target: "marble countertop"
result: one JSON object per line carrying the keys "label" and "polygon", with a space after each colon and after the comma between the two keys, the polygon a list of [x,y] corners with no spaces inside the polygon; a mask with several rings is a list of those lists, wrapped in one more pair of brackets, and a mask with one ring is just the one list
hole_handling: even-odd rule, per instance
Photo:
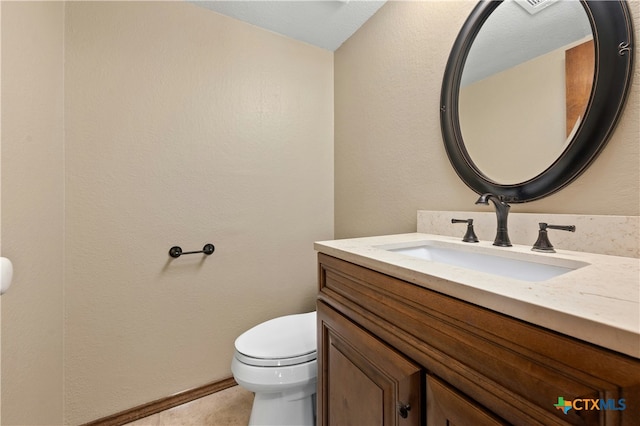
{"label": "marble countertop", "polygon": [[[490,240],[473,244],[460,242],[460,238],[420,233],[412,233],[317,242],[313,245],[317,251],[475,304],[636,358],[640,358],[640,259],[563,250],[552,253],[533,253],[530,246],[516,245],[506,248],[493,246]],[[587,264],[582,267],[540,282],[523,281],[422,259],[386,250],[392,247],[417,243],[430,240],[436,244],[455,244],[468,251],[491,252],[517,259],[538,259],[543,263],[564,263]]]}

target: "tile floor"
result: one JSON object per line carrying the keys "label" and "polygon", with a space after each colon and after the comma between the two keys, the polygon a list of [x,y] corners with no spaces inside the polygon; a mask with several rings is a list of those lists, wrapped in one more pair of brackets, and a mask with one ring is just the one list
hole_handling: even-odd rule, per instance
{"label": "tile floor", "polygon": [[127,424],[126,426],[246,426],[248,423],[254,394],[238,386],[235,386],[182,405]]}

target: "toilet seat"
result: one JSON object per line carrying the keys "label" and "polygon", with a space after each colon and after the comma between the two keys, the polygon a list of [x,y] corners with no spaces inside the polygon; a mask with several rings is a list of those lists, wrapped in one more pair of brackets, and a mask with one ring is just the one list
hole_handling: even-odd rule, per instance
{"label": "toilet seat", "polygon": [[294,365],[312,361],[316,359],[317,344],[316,339],[316,312],[301,314],[289,315],[273,319],[257,325],[239,336],[235,342],[235,358],[244,364],[265,367],[272,367]]}
{"label": "toilet seat", "polygon": [[256,358],[247,356],[237,351],[235,353],[235,358],[239,361],[250,366],[265,367],[276,367],[291,366],[305,363],[316,360],[317,356],[316,351],[304,355],[288,358]]}

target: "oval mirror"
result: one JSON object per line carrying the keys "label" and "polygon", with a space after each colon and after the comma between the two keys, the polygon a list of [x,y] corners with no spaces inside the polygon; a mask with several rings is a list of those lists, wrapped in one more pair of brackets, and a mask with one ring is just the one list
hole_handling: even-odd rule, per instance
{"label": "oval mirror", "polygon": [[602,150],[613,131],[625,102],[632,74],[633,56],[633,29],[626,3],[615,1],[507,0],[503,1],[482,1],[476,6],[463,26],[454,44],[446,67],[441,96],[441,126],[447,154],[459,177],[477,193],[491,192],[510,202],[527,202],[552,194],[567,185],[582,173]]}

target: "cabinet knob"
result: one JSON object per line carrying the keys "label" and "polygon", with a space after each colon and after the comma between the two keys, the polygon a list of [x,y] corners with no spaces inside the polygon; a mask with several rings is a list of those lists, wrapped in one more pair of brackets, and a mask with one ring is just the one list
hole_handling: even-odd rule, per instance
{"label": "cabinet knob", "polygon": [[408,417],[409,412],[411,408],[412,407],[408,404],[399,403],[397,408],[399,416],[405,419]]}

